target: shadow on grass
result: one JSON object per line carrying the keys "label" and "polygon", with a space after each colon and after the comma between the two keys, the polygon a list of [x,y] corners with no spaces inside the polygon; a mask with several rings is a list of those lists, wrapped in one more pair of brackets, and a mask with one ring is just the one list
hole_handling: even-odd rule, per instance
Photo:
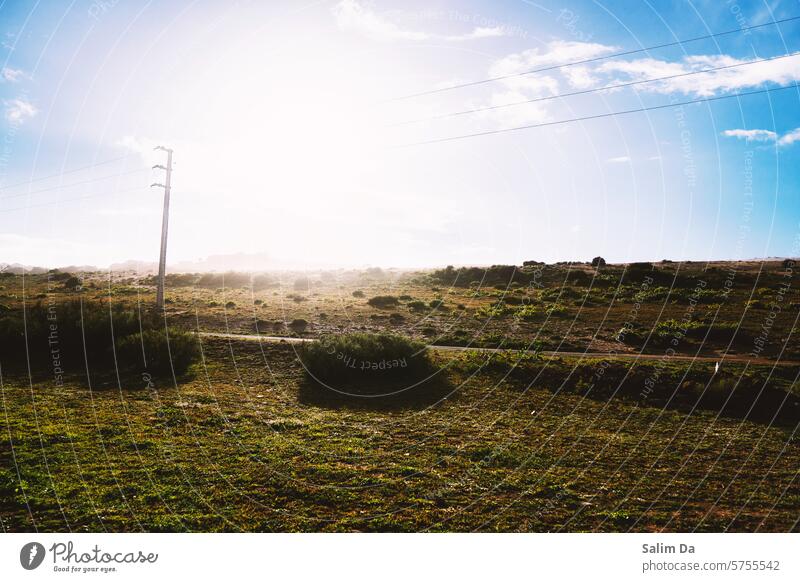
{"label": "shadow on grass", "polygon": [[414,385],[402,380],[376,379],[370,382],[343,384],[325,385],[310,377],[303,378],[299,386],[299,400],[301,404],[331,409],[343,409],[385,411],[400,410],[418,410],[437,405],[447,398],[453,391],[453,387],[441,372],[430,378]]}
{"label": "shadow on grass", "polygon": [[600,402],[616,399],[638,407],[667,409],[689,414],[699,411],[717,413],[723,417],[785,428],[793,428],[800,423],[800,397],[792,390],[797,372],[792,366],[747,368],[741,364],[715,374],[712,364],[687,364],[658,362],[633,364],[606,360],[588,360],[575,364],[559,360],[534,360],[519,362],[505,356],[490,358],[468,355],[462,358],[461,370],[504,377],[517,389],[545,389],[555,393],[576,394]]}
{"label": "shadow on grass", "polygon": [[174,387],[193,380],[196,375],[192,369],[175,375],[169,370],[161,369],[150,371],[133,367],[122,367],[116,370],[113,364],[106,363],[90,366],[88,375],[85,367],[65,367],[58,373],[42,364],[32,365],[30,370],[19,362],[15,362],[12,366],[3,366],[3,377],[10,381],[28,383],[38,386],[80,386],[94,391],[123,390],[139,390],[151,388],[160,389]]}

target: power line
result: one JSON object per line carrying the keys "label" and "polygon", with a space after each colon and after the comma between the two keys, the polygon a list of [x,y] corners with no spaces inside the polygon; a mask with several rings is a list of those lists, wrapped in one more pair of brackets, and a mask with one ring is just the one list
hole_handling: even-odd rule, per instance
{"label": "power line", "polygon": [[22,210],[38,208],[54,205],[60,205],[66,203],[96,198],[115,194],[119,194],[142,190],[146,190],[148,186],[139,186],[132,188],[112,191],[95,194],[87,196],[73,198],[48,202],[40,204],[23,206],[6,209],[0,209],[0,213],[11,212]]}
{"label": "power line", "polygon": [[126,155],[76,168],[71,169],[66,171],[52,174],[13,184],[0,186],[0,191],[7,189],[30,184],[36,182],[58,177],[78,172],[84,170],[112,163],[126,159],[135,154],[126,154]]}
{"label": "power line", "polygon": [[712,97],[647,107],[593,115],[515,127],[487,131],[469,134],[403,144],[395,147],[402,148],[461,140],[469,138],[551,126],[623,115],[683,106],[698,103],[710,102],[737,97],[743,97],[798,88],[798,84],[781,87]]}
{"label": "power line", "polygon": [[710,68],[654,78],[633,81],[566,93],[535,98],[523,101],[496,105],[444,114],[400,122],[388,126],[394,127],[455,117],[470,114],[557,99],[628,87],[643,84],[680,78],[750,65],[793,57],[800,56],[800,53],[790,53],[746,62]]}
{"label": "power line", "polygon": [[463,88],[485,84],[501,80],[539,73],[614,58],[626,56],[659,49],[686,44],[760,28],[798,20],[800,15],[756,25],[748,26],[677,41],[609,54],[556,65],[552,65],[519,73],[505,75],[453,85],[398,97],[385,100],[383,103],[389,103],[448,91]]}
{"label": "power line", "polygon": [[98,181],[125,176],[151,170],[148,168],[140,168],[125,172],[109,175],[68,184],[60,185],[38,190],[10,195],[0,198],[0,200],[5,200],[18,197],[36,194],[78,186],[84,185]]}

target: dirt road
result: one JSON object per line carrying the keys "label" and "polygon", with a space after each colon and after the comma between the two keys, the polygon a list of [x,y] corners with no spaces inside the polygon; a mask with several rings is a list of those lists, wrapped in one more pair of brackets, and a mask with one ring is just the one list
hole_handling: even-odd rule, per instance
{"label": "dirt road", "polygon": [[[543,351],[539,353],[545,356],[587,359],[642,360],[666,360],[671,361],[736,363],[760,365],[800,366],[800,362],[788,360],[772,360],[764,358],[753,358],[746,355],[733,354],[712,356],[698,356],[683,354],[668,355],[664,353],[657,354],[595,352],[567,351]],[[255,341],[269,343],[281,343],[300,344],[315,340],[311,338],[306,338],[271,336],[252,334],[238,334],[215,332],[199,332],[201,337],[213,337],[238,341]],[[515,349],[453,346],[429,345],[430,349],[449,352],[472,351],[493,353],[503,351],[521,351]]]}

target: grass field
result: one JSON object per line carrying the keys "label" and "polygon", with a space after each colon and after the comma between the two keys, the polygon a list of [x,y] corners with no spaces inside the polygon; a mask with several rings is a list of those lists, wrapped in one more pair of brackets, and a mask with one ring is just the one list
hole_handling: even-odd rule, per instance
{"label": "grass field", "polygon": [[[99,371],[90,362],[75,362],[61,382],[54,382],[50,367],[28,369],[25,359],[1,357],[4,437],[0,438],[0,522],[4,531],[723,531],[797,531],[800,516],[798,366],[798,290],[789,270],[779,263],[710,265],[666,264],[632,269],[610,266],[597,272],[587,265],[531,266],[512,272],[498,268],[475,271],[448,270],[420,273],[380,271],[228,278],[205,276],[172,276],[166,320],[170,329],[317,338],[347,332],[391,332],[434,344],[607,353],[583,357],[500,351],[430,352],[438,377],[426,399],[405,401],[320,398],[303,369],[296,344],[201,336],[202,359],[183,377],[143,370]],[[52,275],[2,276],[2,317],[18,316],[23,305],[97,299],[132,306],[153,302],[152,281],[128,275],[111,279],[101,273],[83,275],[83,289],[66,286]],[[724,362],[717,373],[711,361],[686,362],[673,357],[701,354]],[[657,357],[648,360],[618,359],[641,352]]]}

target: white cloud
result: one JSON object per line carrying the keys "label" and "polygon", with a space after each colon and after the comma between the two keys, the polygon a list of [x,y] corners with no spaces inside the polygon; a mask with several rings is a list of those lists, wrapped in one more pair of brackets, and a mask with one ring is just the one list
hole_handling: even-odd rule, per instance
{"label": "white cloud", "polygon": [[[500,109],[485,111],[480,114],[481,118],[493,120],[502,128],[508,128],[522,125],[542,123],[549,120],[549,115],[547,110],[543,105],[534,103],[520,105],[516,107],[502,107],[506,105],[523,102],[527,99],[526,95],[514,90],[496,91],[491,94],[488,105],[492,107],[501,107]],[[486,105],[485,104],[476,105],[475,109]]]}
{"label": "white cloud", "polygon": [[627,163],[631,162],[631,158],[628,156],[621,156],[619,157],[609,158],[606,163]]}
{"label": "white cloud", "polygon": [[739,139],[743,139],[747,141],[773,141],[777,138],[777,134],[773,131],[761,129],[753,129],[749,130],[741,129],[724,130],[721,135],[728,137],[734,137]]}
{"label": "white cloud", "polygon": [[20,124],[29,119],[35,116],[38,112],[37,108],[31,103],[21,98],[9,100],[4,101],[5,109],[5,117],[8,122],[14,124]]}
{"label": "white cloud", "polygon": [[[531,70],[572,61],[590,59],[616,51],[616,47],[593,43],[556,40],[548,43],[543,47],[510,54],[492,63],[487,76],[502,78],[489,98],[488,105],[492,107],[522,103],[531,99],[550,96],[558,94],[560,86],[558,78],[553,74],[519,75]],[[547,122],[550,118],[547,106],[543,103],[527,103],[514,107],[503,108],[491,111],[483,117],[493,119],[502,127]],[[576,66],[567,74],[568,68],[562,71],[565,75],[569,74],[568,82],[585,87],[589,86],[596,81],[587,67]]]}
{"label": "white cloud", "polygon": [[575,61],[581,61],[609,54],[615,51],[616,47],[594,43],[557,40],[549,42],[544,50],[537,49],[530,49],[522,52],[509,55],[498,61],[492,66],[491,72],[493,76],[498,76],[521,73],[533,69]]}
{"label": "white cloud", "polygon": [[468,33],[457,35],[443,35],[407,29],[401,27],[382,15],[375,12],[367,5],[357,0],[343,0],[333,7],[332,11],[338,27],[342,30],[356,32],[374,40],[387,41],[414,41],[437,40],[458,42],[479,39],[508,36],[509,32],[506,28],[500,26],[486,27],[477,27]]}
{"label": "white cloud", "polygon": [[339,28],[343,30],[357,32],[375,40],[427,40],[430,36],[424,33],[406,30],[402,29],[393,23],[385,19],[360,3],[356,0],[343,0],[333,7],[333,13]]}
{"label": "white cloud", "polygon": [[17,82],[26,77],[25,73],[21,70],[8,67],[3,67],[0,71],[0,78],[5,81],[12,82]]}
{"label": "white cloud", "polygon": [[778,144],[782,146],[787,146],[791,145],[797,141],[800,141],[800,128],[797,128],[785,134],[778,140]]}
{"label": "white cloud", "polygon": [[445,36],[444,39],[454,41],[462,41],[486,38],[494,38],[508,36],[508,32],[506,28],[499,26],[493,27],[477,27],[467,34],[461,35]]}
{"label": "white cloud", "polygon": [[739,59],[726,55],[696,55],[685,57],[682,61],[674,62],[648,58],[625,61],[610,61],[596,68],[597,72],[611,74],[620,73],[626,77],[620,81],[636,81],[701,71],[712,68],[735,65],[735,67],[706,73],[694,74],[651,83],[644,83],[638,86],[638,90],[667,94],[676,93],[706,97],[722,92],[731,92],[743,89],[761,86],[767,83],[785,84],[800,80],[800,58],[793,57],[776,59],[749,65],[755,59]]}
{"label": "white cloud", "polygon": [[[550,42],[542,49],[531,49],[518,53],[511,54],[494,62],[489,71],[489,77],[509,77],[502,81],[509,89],[530,93],[529,98],[557,94],[560,82],[552,75],[518,75],[532,70],[569,62],[594,58],[616,51],[616,47],[594,43],[556,40]],[[577,66],[573,72],[568,68],[562,70],[569,82],[574,82],[576,86],[586,87],[595,80],[591,77],[589,68]]]}
{"label": "white cloud", "polygon": [[579,89],[587,89],[596,85],[599,83],[599,79],[591,73],[590,67],[585,66],[574,66],[565,69],[562,71],[568,82],[572,87]]}
{"label": "white cloud", "polygon": [[728,137],[734,137],[739,139],[743,139],[747,141],[775,142],[780,146],[789,146],[800,140],[800,128],[796,128],[780,136],[774,131],[762,129],[750,129],[752,130],[739,129],[723,130],[722,135]]}

